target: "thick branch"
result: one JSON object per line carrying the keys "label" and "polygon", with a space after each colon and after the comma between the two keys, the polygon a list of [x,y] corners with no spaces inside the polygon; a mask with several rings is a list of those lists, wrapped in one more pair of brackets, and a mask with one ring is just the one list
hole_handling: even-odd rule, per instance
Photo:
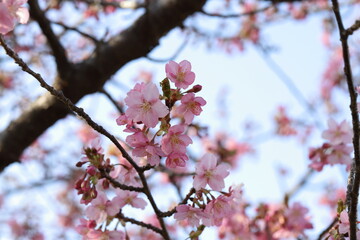
{"label": "thick branch", "polygon": [[[110,77],[118,71],[122,66],[135,59],[145,56],[155,47],[159,44],[159,40],[171,30],[176,27],[181,25],[185,19],[196,12],[201,10],[207,0],[199,0],[195,1],[191,0],[164,0],[160,1],[153,1],[149,7],[147,13],[142,16],[129,28],[97,48],[96,52],[90,57],[84,61],[76,65],[66,72],[58,72],[59,77],[56,80],[54,86],[57,90],[61,90],[72,102],[77,102],[85,95],[99,91]],[[14,120],[4,132],[0,136],[0,170],[2,170],[11,163],[18,161],[22,151],[47,129],[51,126],[58,120],[65,117],[68,113],[68,109],[61,103],[52,96],[47,93],[35,101],[18,119]]]}

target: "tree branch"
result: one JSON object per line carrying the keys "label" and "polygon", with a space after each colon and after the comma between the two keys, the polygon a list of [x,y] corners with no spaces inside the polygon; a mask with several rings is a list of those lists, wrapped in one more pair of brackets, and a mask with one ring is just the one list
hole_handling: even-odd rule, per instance
{"label": "tree branch", "polygon": [[339,9],[339,5],[337,0],[332,0],[333,7],[333,11],[335,16],[339,31],[340,39],[342,46],[342,50],[344,65],[344,71],[346,78],[349,93],[350,97],[350,107],[352,119],[353,129],[354,162],[351,169],[350,174],[346,199],[347,204],[349,201],[348,210],[349,214],[350,230],[350,240],[356,240],[357,224],[357,210],[358,200],[360,181],[360,161],[359,136],[359,119],[357,105],[357,94],[354,86],[350,61],[350,56],[348,44],[347,40],[349,35],[344,27]]}
{"label": "tree branch", "polygon": [[[111,38],[108,42],[98,46],[94,54],[82,62],[73,66],[69,71],[63,72],[59,72],[54,84],[55,89],[62,91],[71,101],[75,103],[88,94],[98,92],[110,77],[126,64],[135,59],[145,56],[155,47],[159,44],[160,38],[167,34],[171,29],[181,25],[185,19],[196,12],[201,10],[207,0],[174,0],[172,1],[152,1],[147,12],[137,20],[127,29],[123,31],[118,35]],[[19,160],[22,151],[47,129],[51,126],[58,120],[65,117],[69,112],[66,106],[65,106],[48,93],[46,93],[35,101],[20,117],[12,122],[0,135],[0,171],[10,164]]]}

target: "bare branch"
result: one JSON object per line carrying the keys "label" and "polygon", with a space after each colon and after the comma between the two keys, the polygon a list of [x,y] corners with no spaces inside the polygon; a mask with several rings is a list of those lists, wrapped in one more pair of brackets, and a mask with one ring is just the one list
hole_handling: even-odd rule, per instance
{"label": "bare branch", "polygon": [[348,36],[353,34],[356,30],[360,29],[360,20],[356,20],[354,24],[350,27],[347,29],[346,30],[346,35],[348,35]]}
{"label": "bare branch", "polygon": [[338,221],[338,218],[334,218],[332,222],[330,223],[328,227],[321,232],[318,238],[318,240],[322,240],[325,236]]}
{"label": "bare branch", "polygon": [[99,90],[99,92],[104,94],[110,101],[115,107],[119,112],[120,113],[124,113],[124,109],[123,111],[122,105],[121,107],[118,102],[104,89],[100,89],[102,90]]}
{"label": "bare branch", "polygon": [[132,218],[126,217],[121,213],[120,213],[116,215],[117,218],[121,220],[124,220],[125,222],[129,222],[136,225],[149,229],[153,231],[162,235],[162,230],[150,224],[147,224],[145,223]]}

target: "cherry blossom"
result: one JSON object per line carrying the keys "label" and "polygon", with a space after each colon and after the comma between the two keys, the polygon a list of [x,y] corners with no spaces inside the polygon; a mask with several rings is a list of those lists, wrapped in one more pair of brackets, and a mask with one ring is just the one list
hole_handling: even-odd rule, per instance
{"label": "cherry blossom", "polygon": [[145,200],[136,196],[139,194],[135,192],[121,190],[117,190],[116,192],[116,196],[113,200],[114,203],[120,208],[124,207],[126,205],[130,205],[135,208],[137,208],[144,209],[147,204]]}
{"label": "cherry blossom", "polygon": [[340,220],[339,228],[339,232],[340,234],[344,234],[350,231],[350,227],[349,218],[348,214],[346,210],[344,210],[340,213],[339,222]]}
{"label": "cherry blossom", "polygon": [[215,154],[207,153],[200,159],[196,166],[196,171],[195,169],[196,174],[194,178],[193,185],[196,190],[206,187],[207,183],[213,190],[217,191],[221,191],[225,187],[224,178],[229,175],[229,165],[223,164],[217,165],[217,158]]}
{"label": "cherry blossom", "polygon": [[184,153],[186,153],[186,148],[190,143],[191,145],[192,141],[190,137],[185,134],[183,134],[185,130],[185,126],[183,125],[177,125],[170,127],[167,134],[163,137],[161,142],[162,144],[162,149],[164,153],[169,154],[173,152]]}
{"label": "cherry blossom", "polygon": [[29,13],[27,9],[20,6],[27,2],[27,0],[0,0],[0,34],[5,34],[13,30],[15,25],[16,20],[23,24],[27,23],[29,18]]}
{"label": "cherry blossom", "polygon": [[339,124],[337,124],[335,120],[331,118],[331,119],[328,120],[328,125],[329,129],[325,130],[322,134],[323,138],[330,141],[330,143],[335,145],[339,144],[344,143],[344,144],[351,143],[352,139],[352,129],[350,125],[344,120]]}
{"label": "cherry blossom", "polygon": [[136,84],[135,88],[127,93],[127,96],[124,100],[128,107],[125,113],[127,117],[135,122],[142,122],[148,127],[155,127],[159,121],[158,119],[166,116],[169,112],[166,106],[160,101],[159,96],[159,92],[155,84],[151,83]]}
{"label": "cherry blossom", "polygon": [[156,165],[160,163],[160,156],[162,157],[166,156],[159,145],[149,141],[148,137],[141,131],[138,131],[131,135],[126,138],[126,142],[132,147],[134,147],[133,151],[132,152],[133,156],[142,157],[147,157],[147,159],[148,163],[152,165]]}
{"label": "cherry blossom", "polygon": [[169,154],[166,160],[166,166],[170,168],[183,167],[187,166],[186,165],[186,161],[189,159],[188,157],[185,153],[173,152],[170,154]]}
{"label": "cherry blossom", "polygon": [[94,220],[98,223],[102,223],[106,220],[108,216],[113,216],[117,214],[120,208],[116,201],[109,201],[105,193],[101,192],[100,192],[97,197],[92,201],[90,206],[84,211],[86,215],[89,219]]}
{"label": "cherry blossom", "polygon": [[80,220],[80,224],[75,227],[75,230],[80,234],[84,236],[86,236],[89,232],[91,230],[95,228],[96,226],[96,221],[94,220],[88,220],[81,218]]}
{"label": "cherry blossom", "polygon": [[202,218],[208,216],[204,213],[203,213],[202,209],[191,207],[192,206],[181,204],[183,205],[178,205],[176,208],[176,213],[174,214],[174,218],[179,221],[182,220],[187,220],[190,225],[190,226],[194,226],[197,227],[200,225],[200,221]]}
{"label": "cherry blossom", "polygon": [[180,116],[184,116],[185,124],[189,124],[192,122],[195,115],[198,116],[202,111],[202,110],[201,106],[205,106],[206,102],[202,97],[195,97],[195,93],[188,93],[182,97],[181,100],[181,105],[177,108],[176,109],[174,113]]}
{"label": "cherry blossom", "polygon": [[181,88],[185,89],[194,82],[195,78],[195,74],[191,71],[191,63],[186,60],[182,60],[179,64],[173,61],[168,61],[170,62],[166,64],[165,69],[167,77],[174,83],[177,88]]}
{"label": "cherry blossom", "polygon": [[232,210],[231,205],[232,197],[224,196],[225,195],[220,195],[219,197],[214,200],[211,201],[207,204],[205,209],[205,213],[208,214],[208,217],[203,219],[203,224],[206,226],[220,226],[224,217],[231,215]]}

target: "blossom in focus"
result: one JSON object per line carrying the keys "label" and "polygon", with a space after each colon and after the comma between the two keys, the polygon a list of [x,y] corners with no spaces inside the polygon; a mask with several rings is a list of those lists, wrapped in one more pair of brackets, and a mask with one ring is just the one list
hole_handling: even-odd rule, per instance
{"label": "blossom in focus", "polygon": [[195,78],[195,74],[191,70],[191,63],[186,60],[184,60],[179,63],[173,62],[175,61],[170,61],[166,64],[165,69],[167,77],[174,83],[177,88],[181,88],[185,89],[194,82]]}
{"label": "blossom in focus", "polygon": [[141,83],[136,85],[132,90],[127,93],[127,96],[124,100],[128,108],[125,113],[127,117],[135,122],[142,122],[148,127],[154,127],[158,124],[159,118],[165,117],[169,111],[167,107],[160,101],[159,96],[159,91],[154,83]]}
{"label": "blossom in focus", "polygon": [[195,93],[188,93],[182,97],[181,100],[181,104],[177,109],[176,107],[175,114],[176,114],[183,117],[185,121],[185,124],[189,124],[192,122],[195,115],[198,116],[202,112],[202,108],[201,107],[205,105],[206,101],[201,97],[195,97]]}
{"label": "blossom in focus", "polygon": [[159,145],[149,141],[148,137],[141,131],[138,131],[131,135],[126,138],[126,142],[132,147],[134,147],[133,152],[132,151],[133,156],[142,157],[147,157],[147,159],[148,163],[152,165],[156,165],[160,163],[160,156],[164,158],[165,154],[161,149]]}
{"label": "blossom in focus", "polygon": [[15,26],[16,21],[18,21],[23,24],[27,23],[29,18],[29,13],[27,9],[20,6],[27,2],[27,0],[0,0],[0,34],[5,34],[13,30]]}
{"label": "blossom in focus", "polygon": [[229,175],[229,167],[227,164],[223,164],[217,165],[217,158],[215,154],[207,153],[200,159],[196,166],[195,174],[196,173],[194,178],[193,185],[196,190],[200,190],[202,188],[206,187],[207,183],[214,191],[221,191],[225,187],[224,178]]}
{"label": "blossom in focus", "polygon": [[184,153],[186,153],[186,148],[188,145],[192,143],[192,141],[190,137],[185,134],[183,134],[186,128],[182,125],[176,125],[171,127],[170,127],[168,132],[162,139],[162,149],[164,153],[169,154],[173,152]]}

